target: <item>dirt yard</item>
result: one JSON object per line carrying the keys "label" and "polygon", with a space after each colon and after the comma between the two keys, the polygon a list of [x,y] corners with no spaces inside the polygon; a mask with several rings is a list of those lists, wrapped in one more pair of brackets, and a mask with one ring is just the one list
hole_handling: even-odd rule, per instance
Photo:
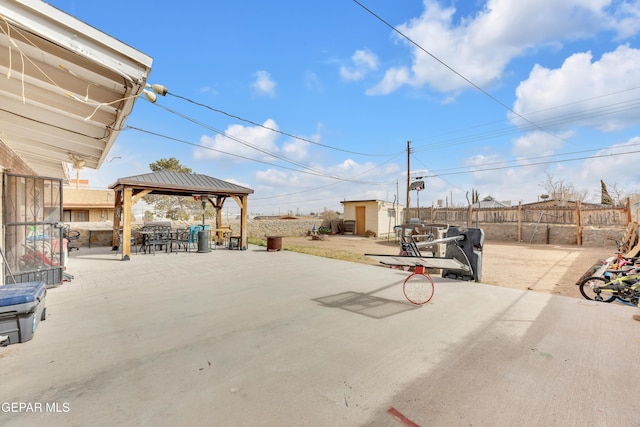
{"label": "dirt yard", "polygon": [[[615,255],[615,248],[583,248],[571,246],[536,245],[485,241],[482,257],[482,283],[573,297],[582,298],[576,284],[579,278],[599,260]],[[366,253],[377,254],[398,254],[399,248],[398,244],[376,239],[355,236],[329,235],[323,240],[313,240],[309,237],[283,237],[283,244],[286,250],[289,246],[302,247],[315,247],[319,254],[333,252],[351,253],[360,256]],[[375,260],[354,257],[354,261],[378,264]]]}

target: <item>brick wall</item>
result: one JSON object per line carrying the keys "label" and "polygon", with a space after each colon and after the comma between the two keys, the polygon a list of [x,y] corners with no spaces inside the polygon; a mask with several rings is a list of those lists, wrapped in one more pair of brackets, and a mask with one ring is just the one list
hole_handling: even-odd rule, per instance
{"label": "brick wall", "polygon": [[6,172],[9,172],[14,174],[31,175],[36,175],[35,171],[28,166],[22,159],[5,144],[2,142],[0,142],[0,166],[4,168]]}

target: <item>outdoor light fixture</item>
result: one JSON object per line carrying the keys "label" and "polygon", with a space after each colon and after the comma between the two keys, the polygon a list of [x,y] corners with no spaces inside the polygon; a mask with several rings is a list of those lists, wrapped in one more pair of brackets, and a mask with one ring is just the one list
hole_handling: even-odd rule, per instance
{"label": "outdoor light fixture", "polygon": [[151,90],[144,89],[142,92],[147,100],[152,103],[155,103],[157,99],[157,95],[165,96],[168,92],[168,88],[164,86],[159,84],[155,84],[151,85],[147,84],[145,88],[150,88]]}
{"label": "outdoor light fixture", "polygon": [[79,185],[79,181],[80,169],[81,169],[86,165],[86,161],[84,159],[80,159],[79,157],[74,154],[69,153],[69,160],[73,163],[73,167],[76,171],[76,189],[78,189]]}
{"label": "outdoor light fixture", "polygon": [[[168,92],[168,88],[162,85],[158,84],[154,84],[150,86],[155,93],[161,95],[161,96],[165,96]],[[146,86],[149,87],[149,85]]]}
{"label": "outdoor light fixture", "polygon": [[156,102],[157,98],[156,94],[147,90],[143,90],[143,93],[145,97],[149,102],[154,103]]}
{"label": "outdoor light fixture", "polygon": [[69,158],[70,160],[73,164],[74,169],[78,170],[82,168],[86,165],[86,161],[80,158],[73,154],[69,154]]}

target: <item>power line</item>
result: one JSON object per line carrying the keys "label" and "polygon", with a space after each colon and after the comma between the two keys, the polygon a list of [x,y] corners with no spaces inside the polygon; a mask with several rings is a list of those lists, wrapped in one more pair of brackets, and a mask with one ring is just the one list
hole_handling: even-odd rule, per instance
{"label": "power line", "polygon": [[325,148],[350,154],[373,157],[386,157],[398,154],[399,153],[383,154],[363,153],[344,149],[324,144],[318,142],[276,129],[236,115],[223,111],[179,95],[168,92],[168,94],[196,105],[224,115],[250,124],[273,132],[305,142]]}
{"label": "power line", "polygon": [[198,144],[188,141],[144,129],[129,125],[126,125],[124,129],[128,129],[137,131],[162,138],[203,149],[217,152],[223,154],[267,165],[312,175],[321,176],[319,174],[304,170],[301,170],[273,163],[252,158],[237,154],[227,152],[210,147]]}
{"label": "power line", "polygon": [[470,85],[492,100],[496,103],[534,127],[558,139],[571,144],[579,145],[566,140],[533,122],[514,110],[484,89],[469,79],[449,65],[409,37],[357,0],[352,0],[362,8],[391,29],[417,48],[425,53],[449,70],[461,78]]}
{"label": "power line", "polygon": [[[195,143],[133,126],[126,125],[124,129],[129,129],[152,135],[176,142],[215,152],[275,167],[280,168],[324,178],[333,179],[340,182],[348,182],[369,185],[387,185],[390,183],[359,181],[352,178],[369,173],[394,159],[390,159],[370,169],[355,175],[351,178],[345,178],[319,171],[312,168],[305,167],[302,164],[303,169],[298,169],[253,158],[216,149],[215,148]],[[232,136],[226,134],[222,131],[221,135],[225,136],[233,140],[241,142],[241,140]]]}
{"label": "power line", "polygon": [[[203,127],[229,139],[256,150],[262,153],[278,159],[288,163],[290,163],[312,172],[316,175],[337,180],[366,184],[380,184],[382,183],[361,182],[344,178],[321,171],[320,171],[302,163],[292,160],[254,145],[237,137],[228,134],[207,124],[169,108],[158,103],[154,103],[154,105],[195,124]],[[201,148],[206,148],[205,146],[199,145],[197,146]]]}
{"label": "power line", "polygon": [[[484,166],[506,164],[510,163],[557,157],[604,150],[621,149],[626,149],[629,147],[640,146],[640,142],[635,144],[630,144],[618,147],[598,148],[573,152],[548,155],[525,158],[521,158],[513,160],[485,163]],[[470,168],[470,166],[459,166],[450,168],[435,170],[431,170],[430,172],[434,173],[450,171]],[[623,155],[631,153],[626,151],[621,153],[611,153],[600,155],[602,156]],[[563,161],[561,158],[552,163],[559,163]],[[596,158],[596,156],[589,156],[585,159]],[[510,165],[515,168],[522,166],[520,165]],[[574,159],[567,159],[570,161]]]}
{"label": "power line", "polygon": [[458,175],[472,173],[492,171],[505,169],[512,168],[517,168],[550,164],[574,161],[594,159],[608,157],[612,157],[622,155],[627,155],[640,153],[640,149],[636,151],[629,151],[622,153],[614,153],[589,156],[558,160],[553,161],[529,163],[520,165],[503,166],[491,168],[477,169],[466,171],[443,173],[435,174],[431,176],[427,176],[428,178],[435,177],[450,175]]}
{"label": "power line", "polygon": [[[634,110],[640,107],[640,101],[632,100],[624,101],[608,104],[563,115],[557,115],[547,121],[541,122],[545,125],[556,126],[568,123],[610,115],[617,114],[628,111]],[[489,130],[481,133],[457,137],[443,140],[414,148],[411,150],[417,152],[424,151],[439,147],[463,144],[514,134],[533,129],[532,127],[518,128],[508,127]],[[639,89],[639,87],[635,87],[608,94],[581,100],[566,104],[545,109],[530,113],[528,115],[541,113],[579,103],[587,102],[603,97],[616,95],[621,93]],[[493,123],[504,122],[502,120],[474,126],[467,129],[477,128]],[[412,141],[421,140],[418,138],[413,138]],[[453,133],[457,131],[446,132]]]}

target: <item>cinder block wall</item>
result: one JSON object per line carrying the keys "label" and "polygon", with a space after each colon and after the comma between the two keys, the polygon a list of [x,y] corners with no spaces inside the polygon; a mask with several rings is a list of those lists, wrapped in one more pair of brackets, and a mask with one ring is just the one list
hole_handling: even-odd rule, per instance
{"label": "cinder block wall", "polygon": [[[305,236],[315,225],[318,229],[323,223],[321,218],[315,219],[298,219],[290,220],[272,219],[248,220],[248,237],[264,239],[268,236]],[[577,245],[576,227],[571,225],[553,225],[529,223],[522,225],[521,243],[564,245]],[[616,248],[616,241],[622,240],[627,227],[617,226],[591,226],[583,228],[583,246],[590,247],[607,247]],[[518,242],[518,233],[517,224],[511,223],[503,223],[501,224],[480,224],[485,233],[485,239],[491,241]],[[78,244],[82,247],[88,247],[89,229],[108,228],[110,224],[103,222],[99,223],[72,223],[70,228],[82,231]],[[112,246],[112,233],[106,232],[94,232],[92,238],[92,246]],[[240,220],[231,220],[223,223],[230,226],[234,235],[238,235],[240,230]],[[174,223],[174,228],[199,224],[197,223],[181,223]],[[144,223],[133,223],[133,229],[141,227]],[[210,228],[214,228],[214,223],[207,222]]]}
{"label": "cinder block wall", "polygon": [[[311,231],[314,225],[318,228],[322,225],[322,218],[312,219],[280,220],[281,219],[248,220],[248,236],[254,238],[259,238],[264,239],[268,236],[306,236],[308,231]],[[80,236],[76,244],[80,247],[89,247],[89,230],[94,230],[91,234],[91,246],[112,246],[112,235],[109,231],[113,225],[109,222],[77,222],[69,224],[71,229],[80,231]],[[240,220],[224,221],[224,226],[228,225],[231,227],[233,235],[239,235],[240,231]],[[191,225],[199,225],[199,222],[188,223],[184,222],[173,222],[173,228],[187,227]],[[134,230],[143,226],[143,223],[132,223],[132,229]],[[208,221],[206,222],[212,230],[215,226],[213,222]]]}
{"label": "cinder block wall", "polygon": [[[543,224],[528,223],[522,225],[521,243],[537,244],[577,245],[577,228],[573,225]],[[589,226],[583,227],[582,238],[582,246],[589,247],[608,247],[617,248],[616,240],[621,242],[627,227],[619,226]],[[492,240],[508,242],[518,242],[518,233],[517,224],[513,223],[503,223],[501,224],[481,224],[480,227],[485,231],[485,240]]]}
{"label": "cinder block wall", "polygon": [[[322,224],[322,219],[307,219],[285,220],[274,219],[260,220],[248,220],[248,234],[250,237],[261,238],[268,236],[302,236],[306,235],[308,231],[312,230],[314,224],[318,229]],[[232,229],[239,230],[240,225],[239,221],[231,221]]]}

